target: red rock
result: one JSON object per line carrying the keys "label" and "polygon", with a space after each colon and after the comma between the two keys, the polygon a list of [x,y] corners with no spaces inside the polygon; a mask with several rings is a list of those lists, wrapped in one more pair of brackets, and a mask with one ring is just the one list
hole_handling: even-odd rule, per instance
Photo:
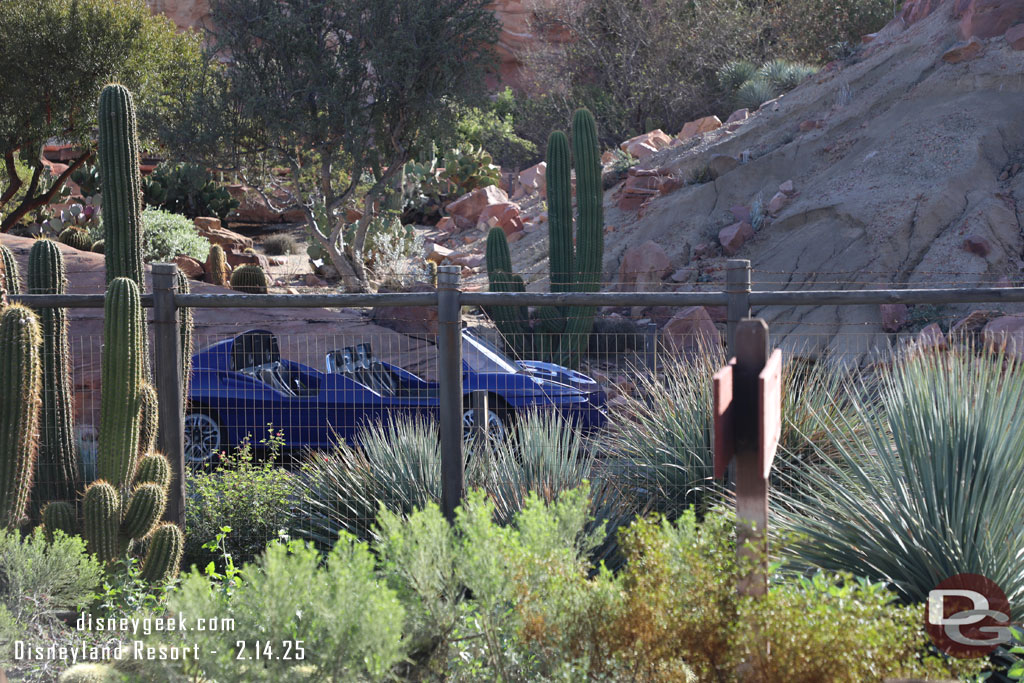
{"label": "red rock", "polygon": [[693,250],[693,259],[701,259],[710,258],[716,255],[716,249],[714,244],[704,242],[706,243],[701,243],[695,246]]}
{"label": "red rock", "polygon": [[447,258],[453,254],[453,250],[436,243],[430,242],[425,245],[425,256],[426,260],[433,261],[439,265]]}
{"label": "red rock", "polygon": [[529,193],[539,192],[541,196],[546,196],[546,162],[543,161],[519,173],[519,179],[520,187],[524,192]]}
{"label": "red rock", "polygon": [[[436,335],[438,331],[438,312],[436,306],[401,306],[395,307],[384,306],[373,308],[371,312],[371,320],[381,326],[405,334],[415,334]],[[436,288],[425,284],[418,284],[405,291],[416,292],[433,292]],[[383,293],[390,291],[382,287],[378,292]]]}
{"label": "red rock", "polygon": [[677,137],[681,140],[685,140],[694,136],[715,130],[722,126],[721,120],[716,116],[708,116],[688,122],[684,125]]}
{"label": "red rock", "polygon": [[779,191],[788,196],[792,196],[795,192],[795,188],[794,184],[792,180],[788,180],[779,185]]}
{"label": "red rock", "polygon": [[988,240],[983,237],[975,235],[970,235],[963,241],[962,246],[964,250],[984,258],[991,252],[991,246]]}
{"label": "red rock", "polygon": [[637,159],[642,160],[662,149],[667,148],[670,144],[672,139],[660,129],[658,129],[640,135],[625,141],[620,144],[620,149],[630,154]]}
{"label": "red rock", "polygon": [[1008,29],[1004,35],[1005,39],[1012,49],[1017,50],[1024,50],[1024,23],[1017,24]]}
{"label": "red rock", "polygon": [[685,181],[681,178],[670,176],[664,180],[658,189],[659,193],[663,195],[673,192],[685,186]]}
{"label": "red rock", "polygon": [[752,216],[750,208],[741,205],[731,206],[729,210],[735,221],[751,223],[752,220]]}
{"label": "red rock", "polygon": [[617,208],[624,211],[634,211],[639,209],[649,197],[643,195],[623,194],[620,198],[617,204]]}
{"label": "red rock", "polygon": [[728,124],[742,122],[749,118],[750,114],[748,108],[743,108],[735,111],[729,116],[725,123]]}
{"label": "red rock", "polygon": [[671,263],[663,248],[655,242],[649,240],[639,245],[629,247],[623,255],[619,270],[619,290],[624,291],[647,291],[653,287],[660,287],[661,281],[671,267]]}
{"label": "red rock", "polygon": [[917,345],[920,350],[941,350],[946,348],[946,339],[941,329],[937,323],[931,323],[920,331],[917,338]]}
{"label": "red rock", "polygon": [[703,352],[709,350],[717,350],[721,344],[721,337],[719,332],[706,309],[700,305],[681,309],[667,322],[662,330],[662,338],[668,348],[690,354]]}
{"label": "red rock", "polygon": [[452,254],[448,259],[448,263],[452,265],[456,265],[469,268],[475,268],[484,264],[485,260],[484,254],[480,252],[458,252]]}
{"label": "red rock", "polygon": [[799,125],[799,132],[806,132],[824,127],[825,123],[823,119],[811,119],[802,121]]}
{"label": "red rock", "polygon": [[917,22],[927,17],[940,6],[943,0],[908,0],[904,5],[901,11],[899,19],[902,26],[908,26]]}
{"label": "red rock", "polygon": [[193,222],[199,234],[209,240],[211,244],[219,244],[227,251],[232,249],[239,251],[253,247],[253,240],[240,234],[222,227],[220,219],[209,217],[196,217]]}
{"label": "red rock", "polygon": [[887,332],[897,332],[907,324],[908,310],[906,304],[881,304],[880,309],[882,324],[882,329]]}
{"label": "red rock", "polygon": [[448,233],[456,232],[457,227],[454,220],[451,216],[445,216],[440,219],[436,225],[436,229]]}
{"label": "red rock", "polygon": [[754,237],[754,232],[752,227],[749,223],[743,222],[738,222],[722,228],[719,232],[718,237],[725,254],[731,256],[736,254],[745,242]]}
{"label": "red rock", "polygon": [[460,217],[473,226],[477,223],[482,212],[490,205],[509,203],[509,198],[506,192],[495,186],[489,186],[476,189],[463,195],[447,205],[446,209],[448,214],[458,223]]}
{"label": "red rock", "polygon": [[984,49],[983,45],[977,38],[972,36],[970,39],[956,44],[945,52],[942,56],[943,61],[953,64],[971,60],[980,56]]}
{"label": "red rock", "polygon": [[990,321],[1000,316],[997,312],[988,310],[975,310],[970,312],[967,316],[954,323],[950,328],[950,335],[967,334],[978,332]]}
{"label": "red rock", "polygon": [[1002,35],[1013,25],[1019,23],[1024,16],[1024,5],[1018,0],[967,0],[965,4],[957,8],[961,16],[959,25],[960,35],[964,38],[977,38],[984,39]]}
{"label": "red rock", "polygon": [[197,260],[186,255],[178,255],[174,257],[174,262],[187,278],[192,279],[202,279],[206,273],[203,264]]}
{"label": "red rock", "polygon": [[768,213],[774,216],[781,212],[788,202],[790,198],[785,194],[779,191],[769,201],[767,209]]}
{"label": "red rock", "polygon": [[308,273],[303,276],[303,284],[308,287],[319,287],[326,286],[327,282],[322,279],[316,275],[312,273]]}
{"label": "red rock", "polygon": [[507,242],[510,244],[514,243],[524,238],[526,234],[525,231],[518,231],[511,234],[507,235]]}
{"label": "red rock", "polygon": [[265,270],[269,267],[269,263],[265,255],[253,252],[242,252],[232,249],[225,249],[226,262],[233,268],[242,265],[258,265]]}
{"label": "red rock", "polygon": [[1024,315],[1010,315],[997,318],[986,324],[982,332],[983,343],[990,349],[1004,349],[1007,354],[1018,360],[1024,360]]}
{"label": "red rock", "polygon": [[867,44],[872,42],[876,39],[878,34],[877,33],[866,34],[862,36],[861,40],[862,44]]}
{"label": "red rock", "polygon": [[730,155],[720,154],[713,154],[708,161],[708,168],[712,178],[716,179],[739,166],[739,160]]}
{"label": "red rock", "polygon": [[478,217],[477,228],[487,230],[493,227],[500,227],[508,235],[523,230],[524,225],[518,204],[510,202],[491,204],[485,207]]}

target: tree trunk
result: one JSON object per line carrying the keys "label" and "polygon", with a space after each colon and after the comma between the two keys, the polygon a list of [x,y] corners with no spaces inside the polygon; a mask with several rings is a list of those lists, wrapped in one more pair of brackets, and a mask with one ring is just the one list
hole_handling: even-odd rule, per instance
{"label": "tree trunk", "polygon": [[[54,182],[52,186],[47,192],[31,197],[32,192],[5,218],[0,226],[0,232],[6,232],[30,212],[48,204],[65,183],[72,173],[80,167],[94,155],[93,151],[87,151],[79,156]],[[30,188],[34,192],[35,182]]]}

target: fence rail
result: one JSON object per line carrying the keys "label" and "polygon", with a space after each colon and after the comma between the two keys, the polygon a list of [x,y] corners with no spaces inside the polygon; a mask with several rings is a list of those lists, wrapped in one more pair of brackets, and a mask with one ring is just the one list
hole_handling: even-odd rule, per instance
{"label": "fence rail", "polygon": [[[725,306],[727,310],[727,351],[732,355],[738,322],[751,316],[751,306],[805,306],[895,304],[1024,303],[1024,287],[842,290],[752,290],[750,261],[730,260],[727,264],[725,290],[700,292],[638,292],[504,293],[460,291],[460,267],[440,266],[437,292],[362,294],[182,294],[174,292],[175,264],[153,265],[153,293],[142,296],[142,306],[153,309],[155,370],[154,377],[160,402],[160,448],[171,461],[176,475],[168,508],[168,519],[183,524],[185,508],[184,417],[180,355],[182,351],[176,328],[179,308],[315,308],[436,307],[438,311],[438,368],[444,512],[452,516],[463,489],[463,403],[461,345],[459,338],[463,306],[578,306],[651,307]],[[35,308],[104,308],[104,294],[27,294],[9,296],[10,300]],[[656,352],[656,330],[652,324],[645,333],[643,353],[649,360]],[[473,408],[482,415],[485,397],[474,397]]]}

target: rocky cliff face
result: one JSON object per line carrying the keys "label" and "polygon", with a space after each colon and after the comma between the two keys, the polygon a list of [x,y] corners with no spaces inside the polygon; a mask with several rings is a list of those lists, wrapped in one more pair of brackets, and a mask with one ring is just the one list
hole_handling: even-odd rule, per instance
{"label": "rocky cliff face", "polygon": [[[524,52],[545,39],[537,36],[531,31],[530,22],[534,9],[539,5],[556,5],[558,0],[494,0],[493,9],[502,26],[496,49],[499,60],[498,77],[491,85],[495,87],[508,85],[519,90],[529,81],[529,75],[525,73],[522,58]],[[209,0],[146,0],[152,12],[165,14],[180,28],[198,28],[209,23]]]}

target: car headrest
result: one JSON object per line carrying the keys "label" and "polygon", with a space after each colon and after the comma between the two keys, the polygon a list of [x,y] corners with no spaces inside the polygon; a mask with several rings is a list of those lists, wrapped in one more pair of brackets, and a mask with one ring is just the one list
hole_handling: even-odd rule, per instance
{"label": "car headrest", "polygon": [[280,353],[277,339],[271,332],[264,330],[252,330],[244,333],[235,338],[231,354],[231,369],[236,371],[280,361]]}

